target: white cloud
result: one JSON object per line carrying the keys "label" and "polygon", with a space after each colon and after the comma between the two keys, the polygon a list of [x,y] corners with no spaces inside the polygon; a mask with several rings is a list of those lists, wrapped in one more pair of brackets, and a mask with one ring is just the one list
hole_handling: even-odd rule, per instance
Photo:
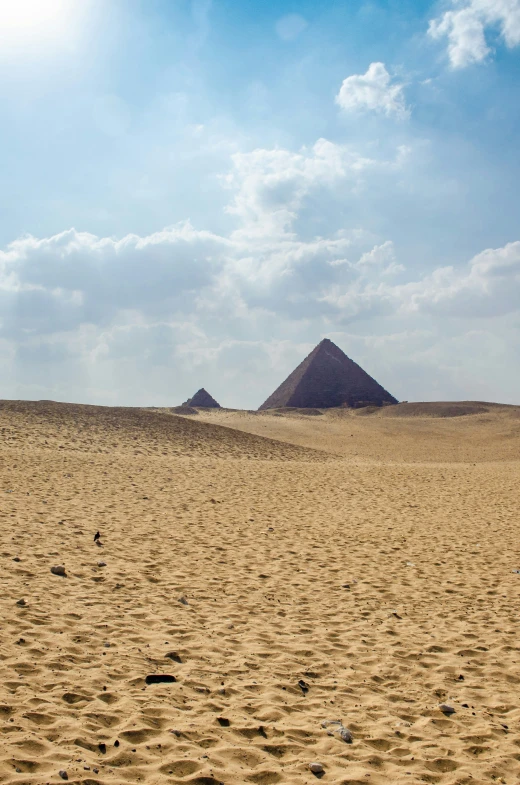
{"label": "white cloud", "polygon": [[205,231],[195,231],[189,221],[145,237],[128,235],[120,240],[102,238],[72,229],[48,238],[40,239],[29,236],[11,243],[5,252],[0,252],[0,298],[6,299],[10,290],[15,290],[14,306],[3,308],[3,331],[15,334],[21,331],[43,334],[85,323],[106,324],[120,311],[137,309],[145,313],[190,309],[200,289],[210,284],[218,266],[218,261],[228,244],[226,239]]}
{"label": "white cloud", "polygon": [[409,111],[406,106],[403,91],[403,85],[393,81],[384,64],[380,62],[374,62],[369,67],[366,73],[349,76],[343,81],[335,102],[343,109],[347,111],[370,111],[381,112],[388,116],[393,115],[401,118],[409,116]]}
{"label": "white cloud", "polygon": [[394,160],[378,160],[363,156],[349,146],[337,144],[320,138],[311,148],[303,148],[298,152],[281,149],[258,149],[248,153],[237,153],[232,156],[233,169],[223,180],[224,184],[235,193],[226,211],[237,216],[242,224],[236,236],[275,236],[284,235],[291,227],[306,197],[316,188],[332,187],[340,183],[354,188],[368,171],[400,168],[406,162],[409,151],[406,147],[399,147]]}
{"label": "white cloud", "polygon": [[454,9],[447,11],[437,18],[430,21],[429,34],[433,39],[448,38],[448,54],[453,68],[462,68],[474,63],[482,62],[490,54],[491,49],[486,40],[486,32],[496,30],[507,46],[512,48],[520,44],[520,0],[471,0],[464,2],[453,0]]}
{"label": "white cloud", "polygon": [[492,317],[520,311],[520,240],[508,244],[501,248],[485,250],[471,259],[466,269],[460,270],[449,267],[439,268],[421,281],[407,284],[396,290],[405,308],[416,311],[450,315],[456,317]]}
{"label": "white cloud", "polygon": [[396,262],[394,243],[389,240],[381,244],[373,246],[373,248],[363,253],[357,262],[353,263],[346,258],[338,258],[334,259],[329,263],[333,266],[346,265],[356,270],[362,275],[372,275],[377,268],[379,274],[388,276],[400,273],[405,271],[405,266]]}
{"label": "white cloud", "polygon": [[389,240],[380,245],[375,245],[370,251],[364,252],[355,266],[361,273],[367,270],[371,271],[375,268],[379,268],[382,275],[392,275],[404,272],[405,268],[404,265],[396,263],[394,244]]}
{"label": "white cloud", "polygon": [[[403,284],[391,285],[379,278],[366,281],[363,275],[349,283],[347,288],[335,283],[321,295],[321,300],[333,306],[347,319],[373,311],[400,313],[404,315],[419,314],[465,319],[501,317],[513,313],[520,313],[520,240],[496,249],[488,249],[473,257],[465,268],[440,267],[422,278]],[[390,260],[390,268],[394,264],[392,243],[388,241],[365,253],[353,267],[361,271],[367,267],[383,265]],[[379,272],[379,276],[386,273],[384,266]]]}

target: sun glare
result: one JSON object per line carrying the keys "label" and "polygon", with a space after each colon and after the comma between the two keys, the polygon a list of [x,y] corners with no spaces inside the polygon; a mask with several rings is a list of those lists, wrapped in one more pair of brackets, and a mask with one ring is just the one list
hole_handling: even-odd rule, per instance
{"label": "sun glare", "polygon": [[68,35],[72,35],[79,8],[85,4],[81,0],[0,0],[0,47],[4,53],[21,49],[28,51],[28,47],[57,42],[66,39]]}

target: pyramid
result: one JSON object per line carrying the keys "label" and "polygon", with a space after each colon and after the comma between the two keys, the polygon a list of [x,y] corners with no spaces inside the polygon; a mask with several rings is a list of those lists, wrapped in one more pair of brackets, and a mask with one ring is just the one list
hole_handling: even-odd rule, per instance
{"label": "pyramid", "polygon": [[203,388],[200,388],[193,397],[186,402],[186,405],[195,407],[214,408],[221,408],[219,403]]}
{"label": "pyramid", "polygon": [[372,378],[329,339],[323,339],[315,348],[259,408],[260,410],[287,407],[310,408],[329,408],[343,406],[355,407],[362,405],[373,405],[396,404],[397,400]]}

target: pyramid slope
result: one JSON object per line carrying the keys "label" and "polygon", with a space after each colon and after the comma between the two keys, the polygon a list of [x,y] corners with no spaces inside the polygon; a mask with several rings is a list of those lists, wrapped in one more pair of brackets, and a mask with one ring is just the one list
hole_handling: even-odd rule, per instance
{"label": "pyramid slope", "polygon": [[331,408],[345,405],[353,407],[361,403],[375,405],[394,404],[398,401],[372,378],[329,339],[324,339],[315,348],[259,408],[260,410],[284,407],[317,408]]}
{"label": "pyramid slope", "polygon": [[187,401],[188,406],[208,408],[221,408],[219,403],[203,388],[200,388],[195,394],[192,398]]}

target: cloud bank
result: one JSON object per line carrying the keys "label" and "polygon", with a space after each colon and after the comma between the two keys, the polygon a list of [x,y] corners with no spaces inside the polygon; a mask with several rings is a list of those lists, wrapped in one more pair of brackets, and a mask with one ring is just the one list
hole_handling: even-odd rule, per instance
{"label": "cloud bank", "polygon": [[[360,362],[376,363],[385,370],[381,380],[399,396],[413,398],[408,389],[397,389],[403,346],[416,367],[439,360],[434,350],[409,351],[418,333],[429,336],[434,345],[475,333],[474,321],[497,320],[520,317],[520,241],[481,252],[460,268],[440,267],[422,276],[408,275],[391,238],[374,238],[367,230],[339,228],[329,236],[305,237],[297,228],[307,200],[327,189],[335,198],[364,186],[384,171],[400,178],[407,157],[399,149],[391,159],[363,157],[347,146],[320,139],[314,146],[295,152],[285,149],[261,149],[233,155],[230,170],[221,180],[236,227],[226,235],[197,228],[187,221],[143,237],[131,234],[117,240],[71,229],[47,238],[22,237],[0,251],[0,364],[4,377],[18,379],[12,397],[49,397],[58,388],[66,397],[97,402],[177,404],[197,386],[206,386],[227,404],[256,407],[274,385],[325,333],[337,341]],[[451,326],[451,333],[439,334],[438,321]],[[227,399],[223,390],[236,389]]]}

